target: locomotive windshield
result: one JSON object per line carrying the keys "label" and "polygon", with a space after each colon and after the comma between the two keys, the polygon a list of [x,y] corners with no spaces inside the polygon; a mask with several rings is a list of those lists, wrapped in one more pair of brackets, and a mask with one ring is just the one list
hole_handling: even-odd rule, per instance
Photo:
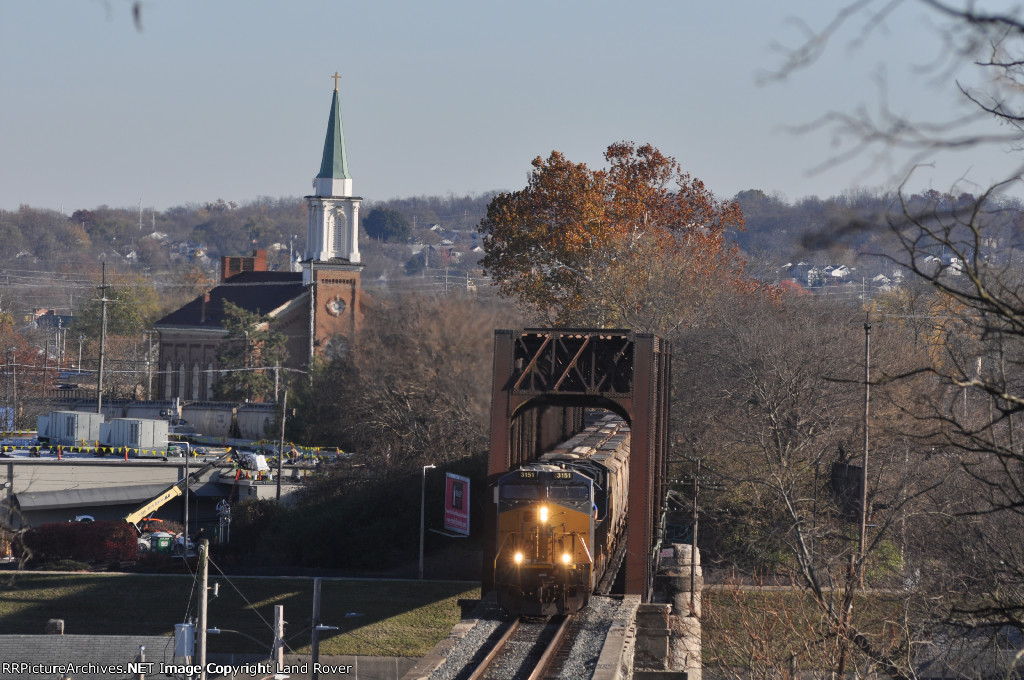
{"label": "locomotive windshield", "polygon": [[548,497],[553,500],[589,500],[590,496],[589,486],[580,485],[553,485],[548,487]]}
{"label": "locomotive windshield", "polygon": [[538,485],[512,484],[506,484],[501,487],[501,498],[509,500],[539,499],[543,497],[543,487]]}

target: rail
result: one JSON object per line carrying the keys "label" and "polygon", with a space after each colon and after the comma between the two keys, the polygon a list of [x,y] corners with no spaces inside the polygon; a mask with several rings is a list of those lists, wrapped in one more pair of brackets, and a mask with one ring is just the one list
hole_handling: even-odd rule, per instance
{"label": "rail", "polygon": [[499,678],[525,678],[525,680],[540,680],[548,676],[548,670],[560,649],[573,620],[573,616],[556,616],[545,622],[535,622],[518,619],[512,623],[470,676],[468,680],[491,680]]}

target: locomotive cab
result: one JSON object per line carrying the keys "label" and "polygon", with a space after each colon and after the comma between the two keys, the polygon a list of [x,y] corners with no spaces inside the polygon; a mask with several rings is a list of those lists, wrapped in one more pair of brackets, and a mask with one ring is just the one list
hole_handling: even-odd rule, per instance
{"label": "locomotive cab", "polygon": [[495,584],[500,605],[513,614],[545,616],[575,612],[585,606],[593,589],[594,536],[593,523],[595,511],[593,480],[577,471],[561,465],[534,464],[511,472],[500,478],[497,485],[498,521],[497,534],[498,546],[495,562]]}

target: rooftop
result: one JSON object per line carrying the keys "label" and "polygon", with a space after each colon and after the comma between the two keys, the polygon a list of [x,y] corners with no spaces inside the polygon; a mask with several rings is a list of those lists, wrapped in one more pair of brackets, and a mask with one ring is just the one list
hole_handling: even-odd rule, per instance
{"label": "rooftop", "polygon": [[156,322],[156,326],[178,326],[220,328],[224,319],[224,300],[229,301],[247,311],[262,314],[268,314],[306,293],[301,272],[246,271],[233,276],[211,290],[204,304],[205,296],[200,296]]}

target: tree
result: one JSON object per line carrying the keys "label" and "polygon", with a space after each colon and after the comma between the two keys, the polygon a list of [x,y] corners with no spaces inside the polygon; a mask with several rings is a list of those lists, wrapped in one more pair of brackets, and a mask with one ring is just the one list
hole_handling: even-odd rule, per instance
{"label": "tree", "polygon": [[171,285],[165,288],[163,296],[167,302],[162,306],[166,308],[176,308],[197,297],[207,292],[214,287],[215,283],[207,271],[195,264],[185,264],[171,272]]}
{"label": "tree", "polygon": [[[131,335],[141,333],[149,328],[160,312],[159,297],[150,281],[140,275],[114,275],[109,278],[107,293],[107,333],[111,335]],[[97,290],[95,294],[89,298],[84,306],[76,311],[71,328],[71,333],[80,333],[95,338],[99,338],[102,324],[102,312],[101,291]]]}
{"label": "tree", "polygon": [[456,460],[486,451],[490,381],[480,377],[490,375],[493,347],[493,329],[510,323],[503,308],[469,298],[406,296],[386,300],[367,319],[350,352],[316,368],[309,384],[299,388],[300,417],[294,421],[304,441],[360,451],[383,474],[414,470],[421,464]]}
{"label": "tree", "polygon": [[526,187],[520,191],[499,194],[489,203],[487,216],[478,226],[486,253],[480,264],[496,279],[502,294],[516,299],[561,323],[626,323],[613,299],[592,297],[612,269],[619,275],[637,262],[662,253],[690,255],[689,266],[693,275],[728,272],[730,281],[741,280],[743,265],[735,248],[724,241],[727,230],[742,228],[743,218],[737,204],[717,201],[699,180],[684,172],[679,164],[650,145],[637,146],[627,141],[610,145],[604,154],[610,168],[592,171],[586,165],[571,162],[555,150],[546,159],[536,158]]}
{"label": "tree", "polygon": [[[1018,251],[1017,202],[1004,196],[1021,178],[1020,166],[1006,178],[980,190],[910,194],[902,184],[887,218],[850,223],[846,233],[889,233],[896,245],[884,255],[934,292],[907,314],[930,319],[917,337],[928,344],[915,366],[892,367],[878,382],[895,386],[925,380],[930,389],[905,391],[900,405],[914,418],[899,429],[911,448],[909,464],[930,473],[937,490],[919,497],[931,503],[929,531],[907,546],[921,590],[944,593],[917,621],[948,623],[943,639],[968,644],[988,633],[993,640],[1008,628],[1024,632],[1024,522],[1024,488],[1019,481],[1024,459],[1019,430],[1024,404],[1024,272]],[[872,157],[910,150],[909,181],[917,164],[947,150],[967,151],[991,144],[1016,152],[1024,138],[1020,85],[1024,84],[1024,24],[1019,9],[989,11],[972,2],[956,7],[940,0],[922,0],[920,5],[931,12],[954,67],[962,60],[972,66],[980,77],[957,79],[956,89],[974,111],[945,120],[914,121],[885,109],[874,118],[863,108],[854,113],[830,112],[820,123],[833,126],[848,142],[830,164],[868,152]],[[848,6],[822,31],[812,34],[781,70],[787,75],[819,56],[840,29],[859,18],[865,23],[856,40],[885,24],[897,6],[910,3],[866,0]],[[933,75],[947,81],[952,70],[947,60]],[[945,472],[927,470],[937,460],[949,462]],[[953,109],[935,106],[941,116]],[[1011,658],[1007,675],[1017,672]]]}
{"label": "tree", "polygon": [[396,242],[400,243],[408,240],[412,234],[412,230],[408,221],[402,213],[392,208],[379,207],[370,211],[363,221],[363,227],[371,238],[391,243]]}
{"label": "tree", "polygon": [[[763,593],[736,591],[726,614],[711,607],[708,637],[713,655],[732,661],[739,677],[768,677],[783,669],[844,672],[867,662],[893,677],[913,677],[910,649],[928,633],[900,624],[899,612],[911,612],[921,629],[935,622],[927,613],[931,591],[918,591],[901,580],[902,538],[920,525],[923,534],[933,535],[941,526],[933,514],[948,511],[948,505],[932,503],[928,495],[949,475],[949,459],[941,455],[909,465],[908,458],[936,441],[907,442],[903,434],[913,416],[911,395],[932,392],[937,385],[920,375],[916,381],[873,386],[868,496],[871,530],[863,547],[858,543],[860,455],[863,426],[863,315],[860,309],[799,297],[767,302],[743,297],[711,327],[689,331],[674,345],[677,353],[691,360],[680,361],[676,393],[684,404],[672,429],[679,439],[675,447],[702,460],[702,482],[712,489],[702,497],[705,557],[725,561],[740,573],[768,575],[793,589]],[[873,345],[871,365],[906,372],[926,350],[923,346],[916,356],[906,340],[911,330],[887,327]],[[891,596],[867,595],[865,588],[884,589],[900,586]],[[937,563],[933,552],[922,562]]]}
{"label": "tree", "polygon": [[249,311],[225,300],[224,305],[225,316],[222,325],[229,335],[218,345],[217,357],[219,365],[229,371],[222,374],[214,389],[218,399],[259,401],[275,398],[275,367],[281,366],[287,358],[286,336],[272,328],[273,318]]}

